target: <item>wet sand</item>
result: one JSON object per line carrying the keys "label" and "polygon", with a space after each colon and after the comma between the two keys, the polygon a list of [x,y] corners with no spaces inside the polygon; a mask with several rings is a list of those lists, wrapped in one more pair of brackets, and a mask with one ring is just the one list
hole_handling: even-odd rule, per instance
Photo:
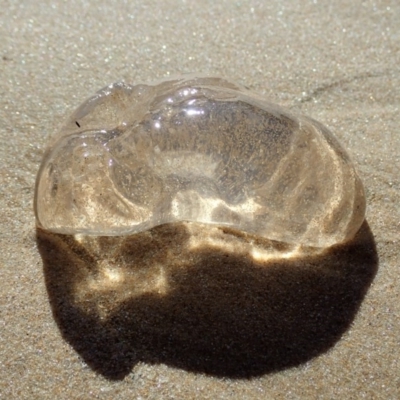
{"label": "wet sand", "polygon": [[[73,2],[22,3],[11,0],[4,3],[0,27],[2,41],[0,114],[1,156],[0,181],[0,280],[0,396],[9,399],[97,398],[102,399],[314,399],[347,398],[387,399],[400,397],[400,275],[399,268],[400,214],[399,200],[400,140],[397,132],[400,121],[399,19],[400,5],[395,2],[292,2],[291,6],[275,2],[192,2],[164,1],[99,3]],[[226,77],[262,94],[270,100],[327,124],[350,154],[363,181],[368,203],[366,221],[352,242],[321,251],[280,244],[224,228],[188,223],[165,225],[140,234],[123,238],[78,238],[36,231],[32,205],[35,178],[46,144],[76,106],[101,87],[119,80],[140,84],[176,74],[197,72]]]}

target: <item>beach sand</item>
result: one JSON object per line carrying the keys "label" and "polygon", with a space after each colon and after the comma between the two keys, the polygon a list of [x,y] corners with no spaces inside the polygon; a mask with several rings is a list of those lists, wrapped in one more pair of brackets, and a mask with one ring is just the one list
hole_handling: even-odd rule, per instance
{"label": "beach sand", "polygon": [[[0,282],[0,398],[11,399],[388,399],[400,398],[400,178],[400,111],[400,4],[395,1],[320,1],[266,2],[242,1],[200,2],[190,1],[42,2],[5,0],[0,18],[1,57],[0,62],[0,161]],[[305,114],[327,125],[348,151],[366,188],[367,219],[352,242],[322,250],[282,244],[225,228],[184,222],[163,226],[129,237],[89,238],[53,234],[36,229],[33,211],[34,181],[47,143],[72,111],[97,90],[113,82],[145,83],[169,76],[196,72],[230,79],[297,113]]]}

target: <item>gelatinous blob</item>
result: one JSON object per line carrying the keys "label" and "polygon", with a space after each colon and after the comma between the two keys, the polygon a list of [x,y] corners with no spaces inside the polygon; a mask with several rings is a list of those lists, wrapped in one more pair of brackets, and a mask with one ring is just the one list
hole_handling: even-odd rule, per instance
{"label": "gelatinous blob", "polygon": [[58,135],[54,137],[45,155],[37,178],[35,200],[35,209],[38,226],[58,233],[100,235],[123,235],[145,230],[163,223],[187,220],[228,226],[275,240],[319,247],[325,247],[351,239],[364,221],[365,199],[362,185],[346,153],[328,130],[318,122],[305,117],[298,117],[239,86],[218,78],[185,77],[155,84],[134,86],[118,83],[104,88],[78,108]]}

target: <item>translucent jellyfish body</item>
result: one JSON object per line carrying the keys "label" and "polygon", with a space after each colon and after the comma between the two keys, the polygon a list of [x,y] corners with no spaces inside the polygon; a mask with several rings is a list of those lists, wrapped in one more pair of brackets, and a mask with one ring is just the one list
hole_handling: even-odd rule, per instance
{"label": "translucent jellyfish body", "polygon": [[122,235],[143,231],[160,224],[181,221],[193,221],[227,226],[274,240],[311,246],[325,247],[351,239],[364,221],[365,199],[362,185],[347,154],[329,131],[319,123],[306,117],[293,116],[290,112],[268,102],[244,88],[222,79],[190,77],[165,81],[157,84],[132,86],[124,83],[116,83],[101,90],[77,109],[59,134],[55,136],[46,152],[37,177],[35,200],[35,210],[38,227],[63,234]]}

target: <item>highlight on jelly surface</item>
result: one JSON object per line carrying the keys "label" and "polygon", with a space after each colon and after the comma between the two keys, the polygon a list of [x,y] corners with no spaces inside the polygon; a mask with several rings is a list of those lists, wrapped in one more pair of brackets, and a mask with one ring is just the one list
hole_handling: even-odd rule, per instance
{"label": "highlight on jelly surface", "polygon": [[348,156],[333,135],[320,123],[303,116],[295,116],[242,87],[219,78],[185,77],[150,85],[113,84],[101,90],[77,109],[61,131],[52,140],[46,152],[37,176],[35,202],[37,226],[61,234],[124,235],[142,231],[161,224],[179,221],[193,221],[227,226],[274,240],[316,247],[326,247],[351,239],[362,225],[365,213],[365,198],[362,184]]}

